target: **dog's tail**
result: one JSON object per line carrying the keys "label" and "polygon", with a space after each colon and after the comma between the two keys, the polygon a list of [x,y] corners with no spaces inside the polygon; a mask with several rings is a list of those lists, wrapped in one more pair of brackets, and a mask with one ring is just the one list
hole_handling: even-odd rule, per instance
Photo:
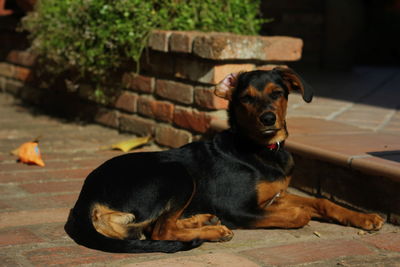
{"label": "dog's tail", "polygon": [[76,216],[74,215],[74,211],[71,209],[68,220],[64,228],[67,234],[77,243],[86,247],[107,252],[122,253],[135,253],[156,252],[173,253],[179,251],[189,250],[199,246],[205,241],[201,240],[194,240],[189,242],[158,240],[139,240],[135,239],[129,240],[124,240],[109,238],[97,232],[93,226],[89,219],[85,219],[80,216],[78,221]]}

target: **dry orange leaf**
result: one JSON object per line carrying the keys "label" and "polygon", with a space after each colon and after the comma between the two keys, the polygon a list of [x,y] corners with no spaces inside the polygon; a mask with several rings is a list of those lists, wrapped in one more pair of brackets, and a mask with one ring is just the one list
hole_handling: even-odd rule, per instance
{"label": "dry orange leaf", "polygon": [[35,164],[44,167],[45,165],[44,161],[42,160],[40,151],[37,142],[27,142],[23,144],[19,147],[19,148],[13,151],[19,157],[19,161],[28,164]]}

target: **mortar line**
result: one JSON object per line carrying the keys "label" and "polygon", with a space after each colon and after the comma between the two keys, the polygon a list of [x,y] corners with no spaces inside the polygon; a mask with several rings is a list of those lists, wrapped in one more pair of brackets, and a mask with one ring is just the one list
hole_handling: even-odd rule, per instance
{"label": "mortar line", "polygon": [[328,120],[332,120],[336,118],[336,117],[350,109],[354,106],[354,103],[348,103],[347,105],[341,108],[337,111],[332,113],[324,119]]}
{"label": "mortar line", "polygon": [[389,124],[391,120],[394,116],[395,115],[397,110],[395,109],[391,111],[391,112],[387,114],[383,120],[380,125],[379,125],[374,129],[374,133],[375,132],[382,130],[385,126]]}

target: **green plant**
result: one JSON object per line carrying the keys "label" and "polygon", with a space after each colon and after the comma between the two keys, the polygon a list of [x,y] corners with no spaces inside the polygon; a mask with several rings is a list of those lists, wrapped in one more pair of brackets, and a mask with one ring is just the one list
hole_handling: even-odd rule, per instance
{"label": "green plant", "polygon": [[104,83],[107,79],[109,73],[116,70],[126,62],[131,60],[137,63],[147,42],[148,36],[152,29],[185,30],[232,32],[240,34],[256,34],[264,20],[257,18],[260,0],[133,0],[40,0],[34,12],[23,19],[22,28],[29,31],[33,50],[46,59],[52,62],[50,72],[57,73],[72,70],[76,77],[86,77],[97,83]]}

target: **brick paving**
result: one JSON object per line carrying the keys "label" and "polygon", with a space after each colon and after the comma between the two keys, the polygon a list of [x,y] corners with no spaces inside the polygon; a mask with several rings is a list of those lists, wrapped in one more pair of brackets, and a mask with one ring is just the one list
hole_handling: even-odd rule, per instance
{"label": "brick paving", "polygon": [[[194,250],[172,254],[153,253],[149,254],[113,254],[96,251],[76,245],[62,230],[69,211],[76,199],[84,179],[89,172],[103,161],[121,153],[116,151],[99,150],[99,147],[126,139],[132,136],[120,134],[114,130],[91,124],[81,124],[47,116],[20,104],[6,94],[0,94],[0,261],[2,266],[76,266],[80,265],[93,266],[243,266],[400,266],[400,227],[386,223],[380,232],[370,233],[354,228],[314,221],[302,229],[292,230],[235,230],[235,237],[228,243],[207,243]],[[395,136],[399,134],[400,117],[395,97],[383,102],[380,96],[385,94],[378,87],[391,92],[399,77],[398,71],[377,72],[373,78],[368,69],[361,69],[355,74],[368,78],[369,94],[359,90],[359,86],[354,86],[354,90],[339,90],[335,99],[331,99],[328,90],[316,98],[313,105],[318,107],[306,106],[296,96],[292,97],[289,112],[293,126],[291,138],[305,138],[309,129],[314,127],[320,136],[345,129],[347,134],[389,134]],[[9,151],[42,134],[40,146],[46,166],[44,168],[17,163],[14,156],[9,155]],[[370,105],[367,111],[374,115],[367,122],[358,116],[355,124],[351,113],[364,115],[364,105]],[[343,125],[329,130],[319,125],[321,121]],[[345,86],[350,89],[355,83],[350,76]],[[308,113],[308,121],[298,117]],[[377,148],[365,141],[373,151]],[[395,137],[389,145],[396,146]],[[366,152],[357,150],[357,155]],[[351,124],[346,129],[344,124]],[[309,126],[301,128],[309,122]],[[347,120],[341,118],[342,114]]]}

